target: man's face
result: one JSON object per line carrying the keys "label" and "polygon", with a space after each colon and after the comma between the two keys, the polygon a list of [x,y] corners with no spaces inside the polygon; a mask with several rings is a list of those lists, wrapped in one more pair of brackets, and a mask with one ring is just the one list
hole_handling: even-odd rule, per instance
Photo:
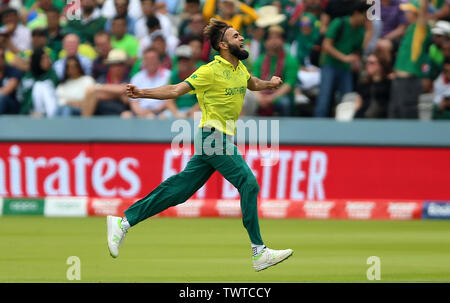
{"label": "man's face", "polygon": [[126,0],[115,0],[115,2],[114,2],[117,14],[117,15],[122,16],[123,16],[127,15],[128,9],[128,1]]}
{"label": "man's face", "polygon": [[141,2],[142,11],[144,16],[150,16],[154,14],[154,5],[152,0],[145,0]]}
{"label": "man's face", "polygon": [[58,28],[59,24],[59,14],[53,11],[48,11],[46,14],[47,18],[47,22],[48,28],[49,30]]}
{"label": "man's face", "polygon": [[87,13],[91,13],[94,9],[96,4],[94,0],[81,0],[81,8],[83,12]]}
{"label": "man's face", "polygon": [[219,9],[222,14],[225,18],[231,18],[236,12],[235,6],[233,2],[231,1],[224,1],[220,0],[219,5]]}
{"label": "man's face", "polygon": [[273,53],[280,52],[283,47],[284,40],[281,33],[273,32],[274,33],[269,33],[269,34],[266,41],[266,46],[267,50],[272,52]]}
{"label": "man's face", "polygon": [[200,4],[198,3],[194,3],[190,2],[185,4],[185,11],[189,14],[193,14],[199,11],[200,9]]}
{"label": "man's face", "polygon": [[66,36],[63,41],[63,49],[66,50],[67,54],[67,56],[74,56],[77,54],[78,50],[79,42],[79,38],[75,35],[70,34]]}
{"label": "man's face", "polygon": [[101,57],[106,58],[111,49],[111,45],[110,40],[108,36],[103,34],[101,35],[95,36],[94,40],[95,46],[95,50],[99,53]]}
{"label": "man's face", "polygon": [[124,36],[127,31],[127,25],[125,20],[123,19],[117,19],[112,22],[111,29],[112,34],[120,39]]}
{"label": "man's face", "polygon": [[156,36],[152,42],[152,46],[155,50],[156,49],[160,56],[164,56],[166,53],[166,43],[164,39],[160,36],[157,37]]}
{"label": "man's face", "polygon": [[53,1],[51,0],[38,0],[39,7],[45,11],[46,10],[50,9],[53,3]]}
{"label": "man's face", "polygon": [[7,14],[3,16],[2,21],[5,24],[7,24],[11,23],[17,25],[19,21],[18,16],[14,13],[7,13]]}
{"label": "man's face", "polygon": [[205,22],[202,14],[196,14],[194,15],[193,15],[189,23],[189,27],[193,34],[200,35],[202,34],[203,29],[205,25]]}
{"label": "man's face", "polygon": [[202,55],[202,44],[200,41],[196,40],[193,40],[189,42],[189,46],[191,47],[192,51],[192,57],[196,60],[200,60],[200,59]]}
{"label": "man's face", "polygon": [[178,60],[178,68],[180,73],[184,74],[189,73],[192,71],[193,67],[192,60],[189,58],[179,57]]}
{"label": "man's face", "polygon": [[244,48],[244,37],[240,35],[238,31],[233,28],[228,28],[225,33],[223,39],[228,46],[230,53],[234,56],[240,60],[244,60],[248,58],[249,54]]}
{"label": "man's face", "polygon": [[444,76],[446,80],[446,81],[450,81],[450,64],[444,64],[443,71]]}
{"label": "man's face", "polygon": [[144,54],[143,59],[143,66],[148,73],[152,74],[159,68],[160,64],[159,54],[155,51],[148,51]]}

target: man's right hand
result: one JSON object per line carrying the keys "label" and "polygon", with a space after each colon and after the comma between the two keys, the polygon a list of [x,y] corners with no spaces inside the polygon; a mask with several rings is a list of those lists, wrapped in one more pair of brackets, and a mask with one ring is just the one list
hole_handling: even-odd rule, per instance
{"label": "man's right hand", "polygon": [[345,60],[344,62],[349,63],[354,63],[359,62],[360,59],[358,55],[354,54],[348,54],[350,55],[346,55]]}
{"label": "man's right hand", "polygon": [[136,86],[131,84],[127,84],[126,89],[126,93],[129,98],[136,99],[141,97],[141,92]]}

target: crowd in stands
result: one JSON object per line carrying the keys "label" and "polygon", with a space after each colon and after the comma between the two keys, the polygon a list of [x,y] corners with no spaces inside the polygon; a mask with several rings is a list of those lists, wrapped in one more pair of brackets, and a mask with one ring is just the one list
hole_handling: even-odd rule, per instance
{"label": "crowd in stands", "polygon": [[283,85],[274,91],[246,92],[242,116],[332,117],[343,120],[360,118],[429,119],[450,119],[450,0],[375,0],[368,3],[364,0],[62,0],[2,0],[0,6],[0,115],[28,115],[34,117],[51,117],[115,115],[124,118],[191,118],[199,108],[195,94],[187,94],[174,100],[129,99],[125,93],[127,82],[142,88],[149,88],[178,83],[190,76],[199,66],[213,60],[217,54],[203,35],[203,29],[211,17],[217,18],[231,25],[245,37],[245,47],[251,54],[244,63],[251,74],[265,80],[275,75],[283,78]]}

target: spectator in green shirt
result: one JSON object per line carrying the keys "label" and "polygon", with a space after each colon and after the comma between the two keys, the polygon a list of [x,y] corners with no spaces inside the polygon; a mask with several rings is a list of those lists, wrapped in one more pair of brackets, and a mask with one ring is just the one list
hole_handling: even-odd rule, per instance
{"label": "spectator in green shirt", "polygon": [[297,80],[297,74],[299,66],[297,59],[284,50],[285,36],[285,32],[279,25],[274,25],[269,27],[265,41],[265,54],[261,55],[255,63],[253,67],[254,76],[268,81],[273,76],[277,76],[283,79],[283,84],[278,89],[268,91],[254,92],[259,106],[259,115],[270,115],[291,116],[293,113],[293,89]]}
{"label": "spectator in green shirt", "polygon": [[82,43],[89,42],[92,46],[94,43],[94,35],[98,32],[104,29],[107,20],[101,14],[100,9],[96,7],[96,0],[81,0],[81,20],[74,19],[69,21],[65,27],[63,33],[65,34],[69,33],[73,33],[79,36]]}
{"label": "spectator in green shirt", "polygon": [[131,68],[136,61],[138,56],[139,46],[139,41],[133,36],[127,32],[127,22],[125,17],[121,16],[117,16],[113,18],[111,29],[111,44],[114,49],[120,49],[125,51],[129,59],[127,63]]}
{"label": "spectator in green shirt", "polygon": [[365,30],[366,12],[369,7],[365,2],[355,2],[353,9],[353,13],[349,16],[339,17],[333,19],[329,25],[324,38],[322,46],[321,67],[321,72],[319,94],[317,98],[314,113],[315,117],[328,117],[330,114],[330,103],[332,103],[336,87],[341,98],[347,93],[352,92],[353,88],[353,78],[351,64],[359,64],[364,38]]}

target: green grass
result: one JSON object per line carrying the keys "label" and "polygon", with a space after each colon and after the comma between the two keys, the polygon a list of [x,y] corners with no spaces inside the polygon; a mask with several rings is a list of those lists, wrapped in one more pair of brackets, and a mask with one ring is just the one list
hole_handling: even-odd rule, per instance
{"label": "green grass", "polygon": [[67,282],[66,272],[69,267],[66,263],[68,256],[78,256],[81,261],[81,282],[367,282],[366,272],[369,267],[366,263],[368,256],[378,256],[381,260],[381,282],[450,282],[450,221],[378,221],[266,219],[260,221],[263,238],[268,246],[277,249],[294,248],[294,255],[283,263],[258,273],[252,270],[249,241],[240,219],[221,219],[204,218],[200,219],[156,218],[142,222],[131,229],[117,259],[112,259],[109,255],[106,243],[106,219],[97,217],[81,218],[5,217],[0,217],[0,282]]}

